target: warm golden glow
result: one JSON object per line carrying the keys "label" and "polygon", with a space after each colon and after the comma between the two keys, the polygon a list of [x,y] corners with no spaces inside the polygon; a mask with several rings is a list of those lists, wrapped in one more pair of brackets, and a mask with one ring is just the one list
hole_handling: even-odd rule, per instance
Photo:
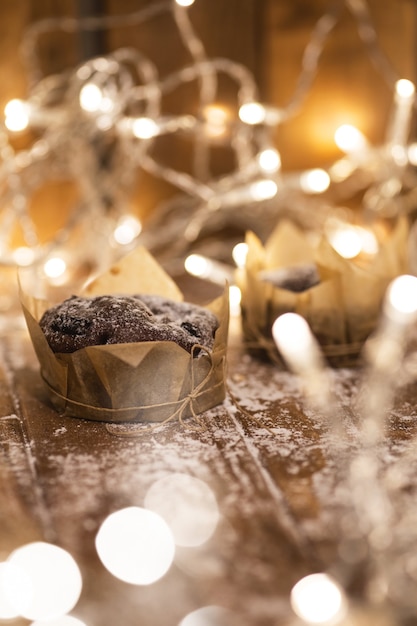
{"label": "warm golden glow", "polygon": [[229,298],[230,316],[238,317],[241,313],[241,299],[242,295],[239,287],[235,285],[231,285],[229,288]]}
{"label": "warm golden glow", "polygon": [[257,181],[249,185],[249,197],[256,201],[260,201],[269,199],[273,198],[276,194],[278,190],[277,184],[274,181],[267,179],[263,180]]}
{"label": "warm golden glow", "polygon": [[285,313],[277,318],[273,325],[272,331],[274,340],[279,350],[287,361],[292,361],[294,357],[303,359],[308,357],[308,354],[313,344],[313,337],[309,325],[303,317],[295,313]]}
{"label": "warm golden glow", "polygon": [[240,118],[243,122],[248,124],[253,125],[259,124],[265,121],[266,116],[266,112],[265,107],[261,104],[257,102],[249,102],[241,106],[238,113]]}
{"label": "warm golden glow", "polygon": [[312,169],[305,172],[300,176],[300,185],[302,190],[306,193],[314,194],[315,193],[322,193],[327,190],[330,184],[330,176],[325,170],[318,168]]}
{"label": "warm golden glow", "polygon": [[248,252],[248,244],[244,242],[240,242],[233,247],[232,254],[233,259],[235,263],[238,268],[245,268],[246,260]]}
{"label": "warm golden glow", "polygon": [[175,553],[175,542],[170,528],[161,516],[149,510],[138,507],[128,507],[109,515],[102,524],[96,536],[96,546],[97,552],[103,564],[112,575],[125,582],[136,585],[149,585],[162,578],[171,566]]}
{"label": "warm golden glow", "polygon": [[407,152],[408,158],[411,164],[415,166],[417,165],[417,143],[411,143],[409,147]]}
{"label": "warm golden glow", "polygon": [[230,282],[232,278],[232,268],[222,263],[210,259],[204,256],[197,254],[191,254],[184,260],[184,266],[187,272],[191,275],[211,282],[219,285],[224,286],[226,282]]}
{"label": "warm golden glow", "polygon": [[175,0],[178,5],[184,7],[188,7],[195,3],[193,2],[196,0]]}
{"label": "warm golden glow", "polygon": [[205,121],[204,130],[207,136],[213,138],[213,139],[222,137],[227,133],[228,127],[228,123],[230,116],[226,108],[219,105],[207,105],[203,111],[203,116]]}
{"label": "warm golden glow", "polygon": [[142,229],[141,222],[135,216],[131,215],[125,215],[119,222],[113,233],[114,240],[121,245],[126,245],[131,243],[140,233]]}
{"label": "warm golden glow", "polygon": [[335,142],[339,149],[347,153],[357,152],[364,149],[369,145],[365,137],[359,129],[352,125],[348,124],[344,124],[337,128],[334,136]]}
{"label": "warm golden glow", "polygon": [[24,131],[29,125],[30,118],[29,111],[29,105],[20,99],[13,99],[7,103],[4,110],[5,116],[5,125],[8,130],[15,132]]}
{"label": "warm golden glow", "polygon": [[318,573],[304,577],[293,587],[290,598],[292,607],[297,616],[304,620],[307,624],[324,626],[328,625],[335,624],[345,616],[346,612],[346,600],[343,592],[339,584],[329,576],[323,573]]}
{"label": "warm golden glow", "polygon": [[134,136],[140,139],[149,139],[158,135],[159,128],[156,122],[150,118],[143,117],[135,119],[132,123],[132,131]]}
{"label": "warm golden glow", "polygon": [[413,83],[409,80],[405,79],[401,79],[396,82],[395,86],[396,94],[401,98],[409,99],[414,95],[415,91],[415,87]]}
{"label": "warm golden glow", "polygon": [[16,264],[20,266],[28,266],[32,264],[34,260],[35,256],[33,249],[25,246],[16,248],[13,252],[13,258]]}
{"label": "warm golden glow", "polygon": [[80,107],[87,112],[96,112],[100,110],[102,105],[103,97],[103,93],[101,89],[96,84],[92,83],[87,83],[82,87],[80,91],[79,98]]}
{"label": "warm golden glow", "polygon": [[75,561],[68,552],[57,546],[42,542],[36,542],[20,547],[10,555],[8,562],[12,568],[9,572],[5,585],[10,604],[14,607],[20,616],[33,620],[51,620],[62,616],[71,611],[78,601],[82,588],[82,580],[80,571]]}
{"label": "warm golden glow", "polygon": [[267,173],[275,173],[280,169],[281,165],[281,161],[279,153],[275,149],[269,148],[271,149],[266,149],[260,152],[258,156],[258,161],[260,169]]}
{"label": "warm golden glow", "polygon": [[187,272],[192,275],[203,279],[209,277],[212,271],[212,262],[204,256],[196,254],[190,254],[185,260],[184,265]]}
{"label": "warm golden glow", "polygon": [[47,260],[44,265],[44,272],[47,277],[52,279],[56,279],[60,278],[65,274],[67,267],[65,260],[60,257],[54,257]]}
{"label": "warm golden glow", "polygon": [[410,275],[401,275],[392,281],[387,291],[385,306],[385,310],[388,315],[397,319],[403,318],[405,320],[414,318],[417,313],[417,277]]}
{"label": "warm golden glow", "polygon": [[360,236],[354,227],[345,227],[343,228],[335,229],[330,231],[328,237],[333,248],[342,256],[347,259],[351,259],[356,257],[360,254],[362,247]]}

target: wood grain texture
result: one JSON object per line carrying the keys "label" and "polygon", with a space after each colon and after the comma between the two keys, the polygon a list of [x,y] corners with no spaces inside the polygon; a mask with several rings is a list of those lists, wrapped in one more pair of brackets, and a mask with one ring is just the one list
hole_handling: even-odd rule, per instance
{"label": "wood grain texture", "polygon": [[[139,622],[152,626],[176,626],[188,612],[213,604],[230,611],[227,625],[267,626],[291,624],[288,601],[291,586],[303,575],[338,564],[338,504],[334,498],[340,475],[340,460],[333,455],[323,422],[306,406],[297,380],[290,374],[246,354],[241,347],[239,326],[233,321],[229,348],[228,395],[223,403],[202,416],[204,429],[195,429],[191,420],[150,429],[145,425],[110,425],[60,416],[52,409],[29,339],[24,331],[1,336],[0,344],[4,358],[0,367],[3,382],[1,398],[12,398],[14,416],[4,415],[9,405],[3,403],[0,417],[1,537],[3,552],[36,537],[55,542],[69,551],[80,565],[84,581],[83,594],[74,612],[89,624],[134,626]],[[220,509],[220,520],[213,536],[200,547],[178,547],[174,564],[161,580],[146,587],[135,587],[115,579],[103,568],[95,548],[95,535],[105,516],[126,506],[143,506],[149,489],[159,479],[178,473],[198,478],[211,488]],[[398,397],[389,426],[390,445],[399,446],[414,433],[416,385],[411,385]],[[345,425],[354,433],[358,370],[334,371],[336,389]]]}

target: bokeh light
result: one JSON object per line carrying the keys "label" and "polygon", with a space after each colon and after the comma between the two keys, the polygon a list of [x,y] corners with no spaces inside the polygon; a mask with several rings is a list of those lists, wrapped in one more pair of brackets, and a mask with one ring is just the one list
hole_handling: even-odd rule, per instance
{"label": "bokeh light", "polygon": [[82,588],[82,579],[80,571],[73,557],[65,550],[57,546],[42,542],[34,542],[23,546],[13,551],[7,562],[12,566],[4,583],[10,603],[20,615],[28,619],[37,620],[50,620],[61,616],[71,611],[78,601]]}
{"label": "bokeh light", "polygon": [[316,168],[314,169],[308,170],[300,176],[300,185],[302,190],[306,193],[313,194],[317,194],[322,193],[327,190],[330,184],[330,177],[328,173],[324,170],[320,168]]}
{"label": "bokeh light", "polygon": [[129,507],[115,512],[108,516],[101,525],[96,537],[96,546],[97,552],[103,564],[111,574],[125,582],[136,585],[149,585],[160,579],[169,569],[173,561],[175,553],[175,542],[171,531],[167,524],[161,516],[152,511],[138,507]]}
{"label": "bokeh light", "polygon": [[182,546],[198,546],[206,542],[211,536],[216,528],[219,518],[219,512],[216,499],[210,487],[201,480],[186,474],[174,473],[163,478],[154,483],[147,492],[144,503],[147,508],[157,513],[164,518],[171,530],[176,544]]}
{"label": "bokeh light", "polygon": [[140,221],[135,216],[131,215],[126,215],[120,220],[115,229],[113,235],[114,239],[118,244],[123,245],[127,245],[131,243],[140,233],[142,229],[142,225]]}
{"label": "bokeh light", "polygon": [[19,132],[28,128],[30,119],[28,104],[18,99],[13,99],[7,103],[4,110],[5,116],[5,125],[7,129],[13,132]]}
{"label": "bokeh light", "polygon": [[340,586],[336,581],[326,574],[322,573],[317,573],[305,577],[298,581],[296,585],[292,588],[290,599],[292,607],[297,616],[304,620],[308,624],[326,626],[337,623],[345,616],[347,607],[344,593]]}

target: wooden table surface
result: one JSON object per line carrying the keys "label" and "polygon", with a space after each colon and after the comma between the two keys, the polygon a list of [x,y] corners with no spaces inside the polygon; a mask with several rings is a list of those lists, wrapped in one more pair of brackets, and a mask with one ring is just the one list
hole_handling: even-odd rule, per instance
{"label": "wooden table surface", "polygon": [[[219,607],[216,620],[188,622],[194,626],[243,625],[258,626],[296,623],[289,606],[289,592],[296,581],[310,572],[330,569],[338,558],[337,532],[334,525],[337,507],[334,491],[337,484],[337,461],[332,454],[331,441],[322,423],[305,405],[298,380],[289,373],[246,354],[241,346],[238,321],[232,320],[228,363],[228,393],[224,403],[202,415],[204,428],[195,429],[192,420],[171,423],[151,429],[142,425],[118,425],[110,428],[103,423],[59,416],[51,406],[39,373],[38,364],[24,327],[1,333],[0,342],[0,558],[5,559],[12,550],[25,543],[41,540],[54,543],[68,550],[81,568],[84,590],[72,613],[90,626],[177,626],[190,613],[209,606]],[[105,569],[96,552],[95,538],[101,523],[110,513],[129,506],[143,507],[146,495],[154,483],[175,473],[201,479],[214,495],[220,515],[214,534],[202,546],[177,547],[174,561],[166,575],[153,584],[138,586],[119,581]],[[354,433],[357,424],[354,409],[359,372],[345,369],[333,372],[335,389],[346,426]],[[413,433],[415,413],[415,388],[411,385],[396,403],[391,422],[391,437],[399,444]]]}

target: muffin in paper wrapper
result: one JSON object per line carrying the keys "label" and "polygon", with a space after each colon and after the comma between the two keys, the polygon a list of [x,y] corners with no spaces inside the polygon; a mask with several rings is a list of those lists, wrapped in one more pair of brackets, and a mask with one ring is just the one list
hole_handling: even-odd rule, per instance
{"label": "muffin in paper wrapper", "polygon": [[[387,286],[395,277],[409,271],[407,247],[409,230],[407,220],[401,218],[380,246],[377,253],[362,261],[346,259],[339,255],[324,235],[313,245],[307,234],[288,220],[281,220],[264,246],[255,234],[248,232],[246,236],[248,251],[245,268],[237,270],[236,280],[242,292],[242,326],[245,342],[249,348],[274,360],[281,360],[272,338],[272,325],[278,316],[287,312],[296,312],[306,319],[322,350],[329,363],[336,366],[352,365],[356,362],[364,342],[375,329],[380,315],[382,303]],[[272,277],[279,270],[298,267],[313,267],[317,270],[318,282],[298,293],[291,290],[274,285]]]}
{"label": "muffin in paper wrapper", "polygon": [[[52,403],[59,413],[68,416],[108,422],[162,422],[176,417],[180,419],[197,415],[221,403],[225,396],[226,355],[229,317],[228,291],[226,287],[223,295],[207,305],[220,321],[212,349],[201,348],[199,356],[194,356],[172,341],[156,341],[90,346],[71,353],[59,354],[52,351],[38,323],[44,311],[54,304],[31,294],[25,285],[25,274],[19,276],[22,306],[31,339],[40,364],[41,375],[48,389]],[[176,285],[144,248],[138,248],[126,256],[108,271],[89,284],[79,295],[90,297],[115,294],[153,294],[179,301],[184,299]]]}

